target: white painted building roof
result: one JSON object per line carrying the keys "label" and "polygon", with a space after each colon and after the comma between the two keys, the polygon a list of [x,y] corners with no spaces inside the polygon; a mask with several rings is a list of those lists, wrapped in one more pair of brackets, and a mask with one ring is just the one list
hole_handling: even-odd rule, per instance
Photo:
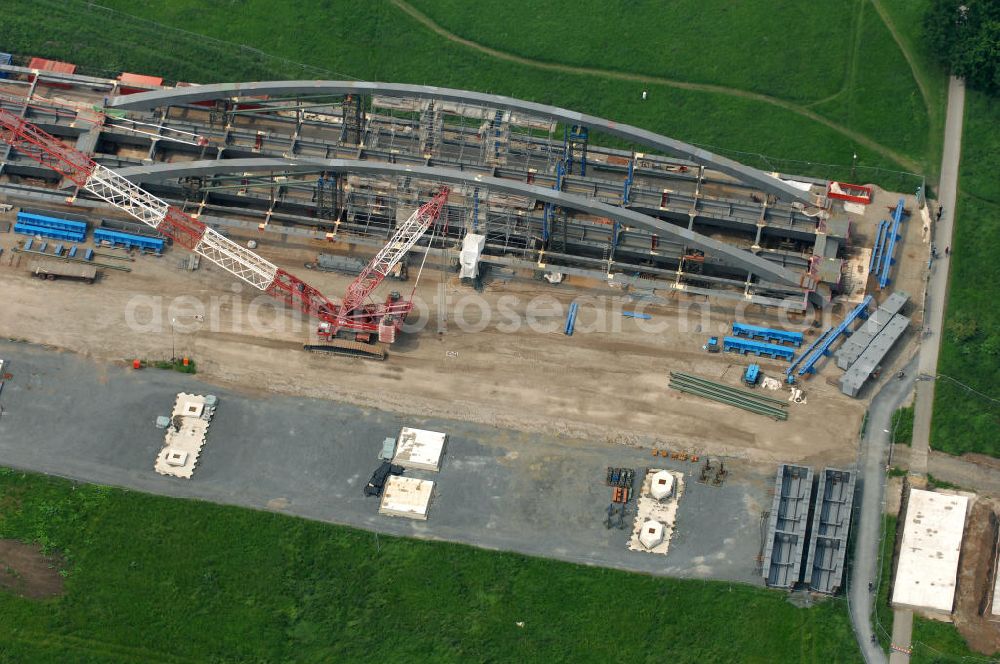
{"label": "white painted building roof", "polygon": [[406,468],[439,471],[446,438],[446,433],[404,427],[400,433],[393,462]]}
{"label": "white painted building roof", "polygon": [[968,497],[913,489],[910,491],[892,599],[893,604],[942,612],[950,614],[953,608],[960,554],[968,505]]}
{"label": "white painted building roof", "polygon": [[379,512],[384,515],[397,516],[421,520],[427,520],[429,507],[434,485],[433,481],[401,476],[390,476],[387,481],[382,496]]}

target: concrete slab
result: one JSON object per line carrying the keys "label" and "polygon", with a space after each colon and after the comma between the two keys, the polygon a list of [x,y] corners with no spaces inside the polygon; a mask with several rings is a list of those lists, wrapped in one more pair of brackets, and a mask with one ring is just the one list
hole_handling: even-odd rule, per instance
{"label": "concrete slab", "polygon": [[[684,473],[658,468],[649,468],[645,474],[637,503],[637,512],[628,546],[629,550],[665,555],[669,552],[670,542],[678,527],[677,520],[678,507],[684,492]],[[665,479],[662,474],[668,474],[673,480],[672,490],[666,498],[658,499],[654,497],[655,485]],[[648,541],[655,534],[655,543]]]}
{"label": "concrete slab", "polygon": [[896,575],[893,587],[892,605],[898,608],[925,609],[947,615],[952,613],[959,561],[969,500],[966,496],[946,494],[916,489],[910,489]]}
{"label": "concrete slab", "polygon": [[388,516],[395,516],[421,520],[427,520],[434,485],[433,481],[401,476],[390,476],[386,483],[380,505],[379,513]]}
{"label": "concrete slab", "polygon": [[[651,462],[650,449],[575,436],[555,437],[454,420],[408,416],[321,399],[297,398],[266,392],[237,391],[226,385],[212,385],[195,376],[160,370],[137,371],[30,344],[0,341],[0,353],[13,373],[0,396],[0,465],[177,497],[194,498],[275,511],[397,535],[468,543],[476,546],[659,575],[732,580],[761,585],[762,579],[753,573],[760,542],[760,513],[769,507],[775,465],[725,457],[729,477],[721,488],[696,483],[699,464],[658,457],[656,465],[684,475],[686,492],[678,508],[676,529],[667,555],[639,555],[626,549],[631,531],[604,528],[609,493],[604,481],[608,465],[643,469]],[[362,489],[373,469],[375,451],[385,437],[394,437],[405,424],[448,433],[448,461],[436,476],[432,520],[388,519],[378,514],[378,502],[364,497]],[[197,474],[186,483],[154,473],[148,463],[162,449],[163,433],[153,422],[178,392],[218,395],[222,404],[211,423],[211,441],[203,448]]]}
{"label": "concrete slab", "polygon": [[208,399],[204,396],[182,393],[177,394],[170,420],[165,432],[163,449],[157,454],[154,469],[158,474],[188,479],[191,479],[206,439],[207,433],[214,408],[206,405]]}
{"label": "concrete slab", "polygon": [[446,438],[446,433],[413,428],[405,427],[400,431],[393,463],[406,468],[433,471],[439,471]]}

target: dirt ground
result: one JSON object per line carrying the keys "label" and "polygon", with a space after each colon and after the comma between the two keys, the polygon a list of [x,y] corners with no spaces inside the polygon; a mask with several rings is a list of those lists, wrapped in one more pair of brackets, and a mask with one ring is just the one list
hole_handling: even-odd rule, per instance
{"label": "dirt ground", "polygon": [[38,544],[26,544],[13,540],[0,540],[0,587],[24,597],[35,599],[41,599],[60,595],[63,591],[63,579],[59,572],[62,563],[57,557],[43,555]]}
{"label": "dirt ground", "polygon": [[996,502],[978,497],[972,506],[968,520],[963,544],[953,620],[956,626],[972,650],[988,655],[993,655],[1000,652],[1000,623],[987,620],[983,613],[989,614],[993,588],[997,534],[996,520],[991,518],[999,506]]}
{"label": "dirt ground", "polygon": [[[105,261],[133,268],[131,274],[108,270],[97,285],[35,281],[27,275],[28,256],[20,255],[20,266],[9,250],[20,237],[3,233],[0,273],[5,285],[0,310],[0,335],[48,344],[104,360],[165,359],[176,353],[194,358],[202,375],[214,381],[255,389],[338,400],[403,413],[454,418],[518,430],[647,447],[661,446],[751,459],[837,465],[853,463],[865,402],[840,395],[832,362],[817,376],[803,382],[807,404],[791,404],[789,421],[779,422],[668,389],[669,370],[680,370],[738,386],[747,358],[729,354],[709,354],[701,350],[707,336],[727,333],[733,319],[776,325],[759,307],[705,302],[680,296],[638,303],[602,283],[570,278],[555,287],[520,273],[516,279],[492,283],[481,294],[457,282],[454,273],[426,269],[415,294],[428,304],[410,316],[428,322],[422,331],[404,333],[384,363],[308,354],[300,346],[311,341],[315,323],[276,309],[271,299],[255,293],[212,265],[193,272],[178,267],[187,253],[171,249],[163,258],[141,257],[134,262]],[[302,268],[319,251],[346,250],[346,246],[263,234],[258,252],[337,298],[351,278]],[[563,335],[566,308],[575,299],[583,297],[575,335]],[[780,378],[785,362],[760,361],[764,374]],[[378,293],[396,289],[408,295],[414,284],[387,281]],[[620,312],[641,309],[653,317],[648,321],[628,320]],[[798,318],[781,326],[815,332]]]}

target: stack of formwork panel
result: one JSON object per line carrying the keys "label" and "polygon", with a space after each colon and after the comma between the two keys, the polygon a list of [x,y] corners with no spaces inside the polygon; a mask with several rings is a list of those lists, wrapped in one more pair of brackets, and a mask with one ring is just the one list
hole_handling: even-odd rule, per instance
{"label": "stack of formwork panel", "polygon": [[857,360],[872,341],[886,326],[894,316],[900,312],[908,300],[908,294],[902,291],[896,291],[887,298],[865,322],[862,326],[849,337],[834,354],[837,366],[841,369],[846,370]]}
{"label": "stack of formwork panel", "polygon": [[814,503],[807,562],[804,576],[810,590],[831,595],[839,592],[843,577],[855,487],[855,473],[848,470],[826,467],[820,476]]}
{"label": "stack of formwork panel", "polygon": [[806,544],[806,535],[814,471],[808,467],[783,464],[779,468],[775,483],[775,494],[769,519],[763,569],[763,574],[768,587],[793,588],[801,582],[803,555]]}

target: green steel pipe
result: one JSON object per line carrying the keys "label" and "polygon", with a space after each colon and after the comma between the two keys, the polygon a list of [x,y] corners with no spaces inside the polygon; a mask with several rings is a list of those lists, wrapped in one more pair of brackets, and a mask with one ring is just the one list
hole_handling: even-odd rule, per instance
{"label": "green steel pipe", "polygon": [[697,376],[680,372],[670,372],[671,378],[678,378],[726,389],[743,396],[761,401],[768,402],[784,406],[788,405],[782,400],[774,398],[761,394],[733,387]]}
{"label": "green steel pipe", "polygon": [[671,384],[672,388],[699,394],[701,396],[712,399],[739,406],[749,410],[777,418],[783,419],[787,419],[786,411],[771,406],[767,406],[728,395],[715,392],[687,384],[676,384]]}
{"label": "green steel pipe", "polygon": [[757,392],[752,392],[720,383],[697,376],[680,372],[671,372],[671,377],[677,378],[712,386],[723,388],[746,397],[755,399],[761,401],[768,402],[784,406],[787,404],[782,400],[778,399],[761,394]]}
{"label": "green steel pipe", "polygon": [[788,404],[782,400],[756,394],[718,383],[714,383],[711,381],[700,381],[680,376],[671,376],[670,380],[681,382],[723,392],[739,398],[757,402],[764,406],[776,406],[782,408],[787,408]]}
{"label": "green steel pipe", "polygon": [[785,421],[789,417],[786,411],[763,405],[751,403],[731,397],[715,394],[690,385],[681,385],[672,383],[670,386],[674,389],[682,392],[691,394],[743,409],[750,412],[767,416],[777,420]]}
{"label": "green steel pipe", "polygon": [[675,387],[678,391],[694,395],[728,405],[736,407],[749,412],[762,415],[778,421],[787,421],[787,413],[784,411],[778,411],[758,408],[743,402],[734,401],[704,393],[693,389]]}

